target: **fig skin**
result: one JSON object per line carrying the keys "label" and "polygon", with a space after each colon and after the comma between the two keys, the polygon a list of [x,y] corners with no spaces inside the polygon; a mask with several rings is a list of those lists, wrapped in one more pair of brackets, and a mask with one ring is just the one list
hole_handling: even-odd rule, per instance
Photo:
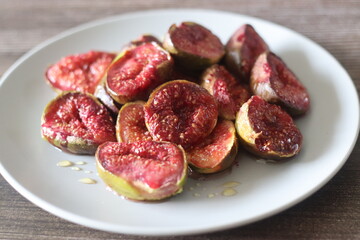
{"label": "fig skin", "polygon": [[218,105],[219,116],[225,119],[231,120],[235,120],[237,111],[240,109],[241,105],[247,101],[251,96],[250,89],[249,91],[248,87],[238,82],[226,68],[220,65],[216,64],[208,68],[204,71],[201,77],[201,81],[200,85],[209,91],[210,94],[213,95]]}
{"label": "fig skin", "polygon": [[144,112],[143,109],[145,102],[143,101],[137,101],[135,102],[126,103],[126,104],[122,106],[119,112],[116,123],[116,135],[118,142],[122,142],[129,143],[139,141],[148,141],[153,140],[145,124]]}
{"label": "fig skin", "polygon": [[58,93],[65,91],[81,91],[79,92],[94,94],[96,86],[98,85],[107,68],[115,57],[117,54],[97,51],[88,51],[90,52],[72,55],[62,58],[56,63],[48,67],[45,74],[46,82]]}
{"label": "fig skin", "polygon": [[[168,198],[182,192],[185,183],[187,178],[187,165],[186,156],[182,147],[168,142],[142,141],[131,143],[126,143],[108,142],[100,145],[96,153],[96,165],[99,176],[112,190],[128,199],[142,201],[156,201]],[[149,174],[153,174],[151,177]]]}
{"label": "fig skin", "polygon": [[114,101],[107,91],[106,92],[105,82],[102,80],[100,84],[97,86],[95,91],[94,96],[98,98],[102,103],[104,105],[113,113],[113,115],[117,116],[119,111],[121,107],[121,105]]}
{"label": "fig skin", "polygon": [[160,46],[162,46],[162,44],[160,40],[156,37],[150,34],[144,34],[142,35],[136,39],[132,41],[131,40],[131,45],[135,45],[136,46],[140,45],[144,43],[154,42]]}
{"label": "fig skin", "polygon": [[201,71],[210,66],[220,61],[225,53],[224,47],[219,38],[208,29],[201,25],[193,22],[183,22],[178,25],[175,24],[171,25],[165,36],[163,43],[164,48],[172,54],[175,59],[176,65],[181,65],[185,69],[196,72]]}
{"label": "fig skin", "polygon": [[259,157],[280,162],[290,158],[298,154],[302,147],[302,135],[300,131],[296,126],[289,114],[278,106],[267,102],[259,96],[254,95],[245,103],[242,106],[237,114],[235,125],[241,144],[250,152]]}
{"label": "fig skin", "polygon": [[208,91],[197,84],[186,80],[175,80],[163,84],[154,90],[144,107],[145,117],[145,122],[148,129],[154,140],[161,141],[169,141],[181,145],[185,150],[194,144],[200,142],[210,134],[216,125],[218,116],[217,106],[214,98]]}
{"label": "fig skin", "polygon": [[192,169],[199,173],[206,174],[214,173],[222,171],[230,167],[233,163],[236,157],[238,150],[238,145],[235,126],[233,122],[228,120],[219,120],[215,128],[210,135],[203,142],[192,147],[186,151],[187,157],[188,162]]}
{"label": "fig skin", "polygon": [[264,52],[269,51],[269,47],[266,43],[251,25],[247,24],[244,24],[234,32],[230,38],[225,46],[226,51],[225,58],[225,63],[227,68],[239,79],[243,82],[248,83],[249,81],[251,70],[253,66],[255,61],[260,54]]}
{"label": "fig skin", "polygon": [[310,107],[310,98],[306,89],[300,81],[281,59],[272,52],[265,52],[257,58],[251,73],[250,87],[255,95],[261,96],[264,100],[281,105],[291,116],[301,115],[308,111]]}
{"label": "fig skin", "polygon": [[51,144],[63,151],[75,154],[88,155],[93,155],[96,151],[97,147],[105,141],[116,141],[115,132],[115,124],[109,112],[93,95],[72,91],[68,92],[64,92],[48,103],[44,110],[41,120],[41,129],[42,137]]}
{"label": "fig skin", "polygon": [[[108,93],[114,101],[122,105],[128,102],[139,100],[146,100],[153,89],[168,80],[169,77],[172,72],[174,62],[170,54],[160,46],[154,42],[147,42],[137,46],[133,45],[124,49],[112,62],[104,76],[105,88]],[[151,58],[150,54],[157,54],[157,56]],[[139,56],[145,53],[149,55],[145,56]],[[119,89],[113,89],[116,85]],[[145,67],[148,71],[143,71]],[[130,67],[128,65],[130,64],[134,64]]]}

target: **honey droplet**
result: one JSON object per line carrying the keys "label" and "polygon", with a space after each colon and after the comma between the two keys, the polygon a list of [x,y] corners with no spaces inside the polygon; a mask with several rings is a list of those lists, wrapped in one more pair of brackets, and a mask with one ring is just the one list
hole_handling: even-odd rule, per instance
{"label": "honey droplet", "polygon": [[215,194],[214,193],[210,193],[209,195],[208,193],[208,198],[214,198],[215,196]]}
{"label": "honey droplet", "polygon": [[73,165],[74,163],[70,161],[66,160],[62,161],[61,161],[57,163],[57,166],[62,167],[68,167]]}
{"label": "honey droplet", "polygon": [[194,193],[193,196],[195,197],[199,197],[202,196],[198,193]]}
{"label": "honey droplet", "polygon": [[83,165],[87,164],[87,163],[83,161],[79,161],[74,164],[79,165]]}
{"label": "honey droplet", "polygon": [[81,171],[82,169],[78,167],[71,167],[71,170],[77,171]]}
{"label": "honey droplet", "polygon": [[89,178],[81,178],[83,179],[79,179],[78,181],[85,184],[95,184],[98,182],[96,180]]}
{"label": "honey droplet", "polygon": [[222,193],[222,195],[227,197],[236,195],[237,193],[237,191],[236,190],[231,188],[229,188],[225,189]]}
{"label": "honey droplet", "polygon": [[237,187],[239,184],[240,186],[240,183],[235,181],[231,181],[224,183],[222,186],[226,188],[230,188]]}

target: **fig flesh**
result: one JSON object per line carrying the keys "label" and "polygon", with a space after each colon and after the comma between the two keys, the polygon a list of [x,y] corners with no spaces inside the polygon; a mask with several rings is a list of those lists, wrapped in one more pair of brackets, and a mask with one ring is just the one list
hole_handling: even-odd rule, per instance
{"label": "fig flesh", "polygon": [[240,109],[241,105],[247,101],[251,97],[251,93],[245,85],[241,84],[227,71],[225,67],[215,64],[204,71],[201,78],[201,86],[208,90],[211,95],[213,95],[218,105],[219,116],[225,119],[231,120],[235,120],[237,111]]}
{"label": "fig flesh", "polygon": [[278,160],[289,158],[299,153],[302,146],[302,135],[299,129],[297,128],[290,115],[280,107],[274,104],[269,103],[260,97],[253,95],[247,102],[243,104],[238,113],[235,124],[237,132],[241,141],[247,149],[256,155],[267,159]]}
{"label": "fig flesh", "polygon": [[63,92],[49,103],[46,107],[42,116],[41,126],[43,138],[56,147],[64,151],[76,154],[94,154],[98,146],[107,141],[116,141],[115,132],[115,124],[107,109],[94,97],[91,95],[78,92]]}
{"label": "fig flesh", "polygon": [[137,101],[135,102],[131,102],[124,105],[121,108],[118,115],[116,125],[116,136],[118,141],[128,143],[138,141],[148,141],[153,140],[145,124],[144,111],[143,109],[145,102],[141,101]]}
{"label": "fig flesh", "polygon": [[228,120],[219,120],[216,126],[210,135],[202,142],[192,147],[186,151],[188,163],[194,170],[200,173],[212,173],[219,172],[226,169],[231,166],[235,159],[237,152],[238,147],[235,127],[233,122]]}
{"label": "fig flesh", "polygon": [[252,70],[250,84],[251,89],[255,94],[260,96],[267,101],[272,103],[276,103],[282,106],[292,115],[299,115],[305,113],[310,108],[310,100],[309,95],[306,89],[300,81],[281,59],[272,52],[265,52],[258,57]]}
{"label": "fig flesh", "polygon": [[145,122],[148,129],[154,140],[167,141],[179,144],[185,149],[202,140],[209,135],[216,125],[218,114],[217,106],[214,98],[207,91],[207,90],[196,84],[185,80],[175,80],[166,83],[160,86],[153,91],[144,107],[145,117]]}
{"label": "fig flesh", "polygon": [[249,82],[251,70],[258,56],[262,53],[269,50],[268,46],[265,42],[252,26],[248,24],[244,24],[234,33],[228,41],[225,48],[226,48],[225,62],[228,69],[238,78],[244,82]]}
{"label": "fig flesh", "polygon": [[185,153],[181,147],[168,142],[140,141],[139,142],[129,143],[108,142],[100,145],[96,153],[96,164],[99,175],[106,184],[115,192],[129,199],[136,200],[147,200],[147,201],[164,199],[181,192],[187,175],[187,165]]}
{"label": "fig flesh", "polygon": [[114,59],[105,75],[106,90],[114,100],[120,104],[124,104],[127,102],[137,100],[145,100],[154,88],[166,81],[172,72],[173,62],[172,58],[169,53],[153,42],[148,43],[144,43],[138,46],[132,46],[125,49]]}
{"label": "fig flesh", "polygon": [[107,68],[110,64],[116,55],[112,53],[95,51],[89,51],[89,52],[80,54],[72,55],[63,58],[55,64],[50,66],[47,70],[45,75],[47,81],[52,87],[52,88],[58,92],[67,91],[79,91],[85,93],[89,93],[94,94],[96,86],[98,85]]}
{"label": "fig flesh", "polygon": [[201,25],[193,22],[183,22],[178,25],[174,24],[170,27],[165,37],[163,44],[164,48],[170,52],[174,57],[177,65],[179,64],[186,69],[194,71],[200,71],[220,61],[225,53],[224,47],[219,38],[208,29]]}

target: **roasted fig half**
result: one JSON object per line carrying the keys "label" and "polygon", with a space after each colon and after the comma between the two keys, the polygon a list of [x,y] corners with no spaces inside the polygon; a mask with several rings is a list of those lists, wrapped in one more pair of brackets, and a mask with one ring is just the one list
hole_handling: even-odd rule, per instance
{"label": "roasted fig half", "polygon": [[310,99],[307,90],[297,77],[295,75],[280,58],[271,52],[265,52],[260,55],[256,61],[251,73],[250,87],[255,94],[260,96],[266,101],[279,104],[285,108],[291,115],[299,115],[304,113],[310,108]]}
{"label": "roasted fig half", "polygon": [[184,150],[179,146],[168,142],[140,141],[139,142],[129,143],[108,142],[100,145],[96,153],[96,162],[98,173],[104,182],[115,192],[129,199],[136,200],[147,200],[147,201],[164,199],[181,192],[187,176],[187,164]]}
{"label": "roasted fig half", "polygon": [[290,115],[279,106],[267,102],[259,96],[252,96],[247,102],[243,104],[238,113],[235,124],[237,132],[243,145],[254,154],[267,159],[278,160],[286,159],[295,155],[298,154],[302,146],[302,134],[293,121]]}
{"label": "roasted fig half", "polygon": [[185,149],[201,141],[211,133],[217,123],[218,113],[217,106],[214,97],[208,93],[208,91],[197,84],[184,80],[174,80],[166,83],[160,86],[153,91],[144,107],[145,117],[145,122],[148,129],[154,140],[167,141],[179,144]]}
{"label": "roasted fig half", "polygon": [[228,41],[226,45],[226,49],[225,62],[228,69],[238,78],[244,82],[249,82],[251,70],[258,56],[262,53],[269,50],[268,46],[265,42],[250,24],[245,24],[240,27],[231,37]]}
{"label": "roasted fig half", "polygon": [[121,104],[125,104],[127,102],[137,100],[146,100],[153,89],[167,80],[172,72],[173,62],[172,58],[168,52],[163,49],[157,44],[153,42],[148,43],[145,43],[138,46],[132,46],[125,49],[114,59],[104,77],[106,86],[106,90],[115,101]]}
{"label": "roasted fig half", "polygon": [[145,102],[141,101],[137,101],[135,102],[131,102],[124,105],[121,108],[118,115],[116,125],[116,136],[118,141],[128,143],[138,141],[144,141],[153,140],[145,124],[144,111],[143,109]]}
{"label": "roasted fig half", "polygon": [[56,147],[65,151],[76,154],[94,154],[99,145],[107,141],[116,141],[115,130],[115,124],[109,112],[96,98],[91,95],[78,92],[63,92],[50,102],[46,107],[42,116],[41,124],[42,134],[43,138]]}
{"label": "roasted fig half", "polygon": [[183,22],[178,25],[174,24],[170,27],[165,37],[163,44],[164,48],[166,49],[174,56],[176,63],[187,69],[194,71],[200,71],[220,61],[225,53],[224,47],[219,38],[208,29],[201,25],[193,22]]}
{"label": "roasted fig half", "polygon": [[85,93],[89,93],[94,94],[96,86],[98,85],[107,68],[110,64],[116,55],[112,53],[95,51],[89,51],[89,52],[80,54],[72,55],[63,58],[58,62],[50,66],[47,70],[45,75],[47,82],[51,85],[53,89],[60,93],[60,92],[65,91],[79,91]]}
{"label": "roasted fig half", "polygon": [[240,109],[241,105],[247,101],[251,96],[249,89],[244,85],[239,83],[230,73],[226,68],[220,65],[216,64],[204,70],[201,79],[201,86],[208,90],[211,95],[213,95],[218,105],[219,116],[225,119],[231,120],[235,120],[237,111]]}
{"label": "roasted fig half", "polygon": [[219,172],[231,166],[235,159],[237,153],[238,147],[235,127],[233,122],[228,120],[219,120],[216,126],[210,135],[202,142],[192,147],[186,151],[188,163],[194,170],[200,173],[212,173]]}

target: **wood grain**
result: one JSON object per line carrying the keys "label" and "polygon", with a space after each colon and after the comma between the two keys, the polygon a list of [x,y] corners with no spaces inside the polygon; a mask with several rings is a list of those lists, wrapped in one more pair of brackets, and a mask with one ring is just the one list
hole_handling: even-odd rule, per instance
{"label": "wood grain", "polygon": [[[45,40],[67,29],[89,21],[113,15],[134,11],[161,8],[203,8],[229,11],[261,18],[286,26],[304,35],[318,43],[335,56],[348,72],[359,93],[360,83],[360,1],[356,0],[339,1],[331,0],[297,0],[293,1],[281,0],[238,1],[234,0],[184,0],[180,1],[164,0],[128,0],[118,1],[114,0],[98,1],[77,0],[73,1],[26,0],[0,0],[0,75],[4,73],[18,58],[30,49]],[[169,237],[165,239],[192,239],[196,240],[215,239],[227,240],[234,239],[360,239],[360,144],[358,140],[346,164],[332,180],[316,193],[301,203],[277,215],[246,226],[214,233],[192,236]],[[133,236],[109,233],[90,229],[63,220],[44,211],[31,203],[14,190],[1,176],[0,178],[0,239],[54,240],[59,239],[159,239],[154,237]]]}

